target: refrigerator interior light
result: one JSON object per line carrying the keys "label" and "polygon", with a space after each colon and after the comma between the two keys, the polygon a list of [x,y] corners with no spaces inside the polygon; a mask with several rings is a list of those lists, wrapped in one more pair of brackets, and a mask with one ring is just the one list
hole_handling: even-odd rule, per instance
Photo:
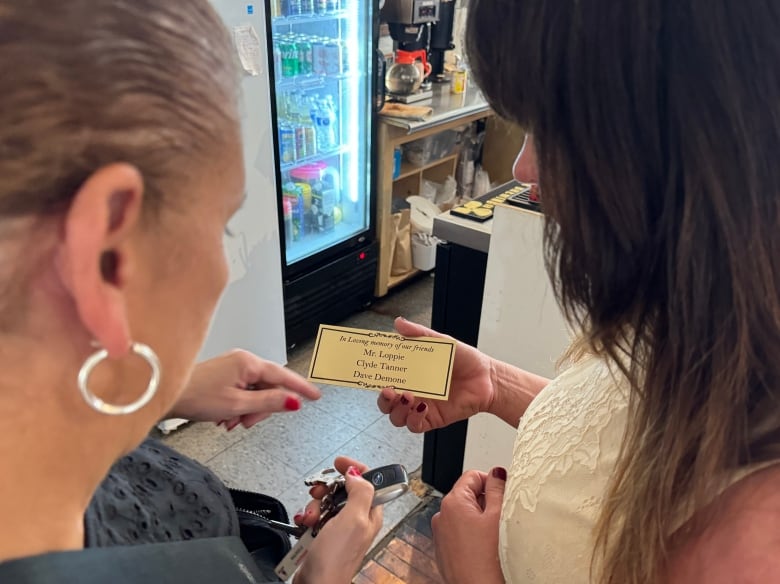
{"label": "refrigerator interior light", "polygon": [[[349,115],[348,129],[349,137],[349,144],[359,144],[361,138],[359,121],[360,101],[363,96],[361,92],[361,77],[355,73],[359,72],[360,42],[360,32],[358,27],[362,24],[358,19],[349,19],[345,36],[348,53],[348,65],[350,89],[348,93],[349,97],[349,103],[348,107]],[[354,155],[349,157],[348,178],[347,184],[351,186],[349,190],[349,200],[354,204],[359,202],[359,193],[357,187],[360,183],[360,157]]]}

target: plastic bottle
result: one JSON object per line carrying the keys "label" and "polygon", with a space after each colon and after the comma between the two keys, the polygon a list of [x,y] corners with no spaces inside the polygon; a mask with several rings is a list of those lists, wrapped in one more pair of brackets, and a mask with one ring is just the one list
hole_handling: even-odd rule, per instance
{"label": "plastic bottle", "polygon": [[283,196],[283,214],[284,220],[285,242],[287,246],[291,245],[294,240],[293,206],[289,196]]}
{"label": "plastic bottle", "polygon": [[319,113],[319,109],[318,105],[320,98],[319,94],[315,94],[314,96],[309,97],[309,116],[313,124],[314,124],[316,127]]}
{"label": "plastic bottle", "polygon": [[456,56],[456,70],[452,73],[451,88],[451,92],[454,94],[461,94],[465,93],[467,86],[467,67],[465,61],[460,56]]}
{"label": "plastic bottle", "polygon": [[325,100],[320,99],[316,105],[316,116],[315,121],[317,132],[317,136],[318,148],[321,153],[330,149],[328,121],[324,107]]}
{"label": "plastic bottle", "polygon": [[325,115],[328,121],[328,140],[331,149],[337,148],[340,144],[339,139],[339,130],[338,117],[336,111],[336,109],[332,95],[328,95],[326,102]]}

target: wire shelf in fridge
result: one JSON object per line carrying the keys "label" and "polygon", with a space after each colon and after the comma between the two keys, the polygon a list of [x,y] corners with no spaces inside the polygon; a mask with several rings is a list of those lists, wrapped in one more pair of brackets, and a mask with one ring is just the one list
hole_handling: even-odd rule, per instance
{"label": "wire shelf in fridge", "polygon": [[326,82],[331,81],[336,81],[351,80],[359,77],[360,75],[356,73],[341,73],[343,74],[323,75],[317,75],[313,74],[305,75],[299,75],[292,77],[282,77],[276,81],[276,87],[278,91],[283,91],[295,89],[307,90],[314,89],[325,86]]}
{"label": "wire shelf in fridge", "polygon": [[281,26],[289,26],[299,24],[304,24],[324,22],[330,21],[338,19],[343,19],[349,16],[347,9],[319,14],[306,14],[291,16],[285,16],[273,17],[272,22],[274,29]]}
{"label": "wire shelf in fridge", "polygon": [[304,165],[316,162],[339,155],[347,153],[351,150],[349,146],[340,146],[340,147],[320,152],[315,155],[310,156],[299,159],[294,162],[279,165],[281,172],[284,173]]}

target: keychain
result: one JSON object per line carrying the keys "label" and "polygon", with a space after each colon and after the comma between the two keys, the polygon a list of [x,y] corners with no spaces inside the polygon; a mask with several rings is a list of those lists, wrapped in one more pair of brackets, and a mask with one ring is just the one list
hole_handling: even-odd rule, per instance
{"label": "keychain", "polygon": [[[323,498],[320,507],[320,518],[318,524],[313,528],[268,521],[268,525],[297,537],[298,541],[277,566],[275,570],[277,575],[285,580],[291,577],[303,561],[313,540],[325,524],[343,508],[347,499],[344,477],[334,469],[330,468],[304,480],[308,486],[324,485],[329,491]],[[375,468],[362,474],[363,478],[371,482],[375,490],[372,507],[384,504],[404,494],[409,489],[408,476],[404,467],[398,463]]]}

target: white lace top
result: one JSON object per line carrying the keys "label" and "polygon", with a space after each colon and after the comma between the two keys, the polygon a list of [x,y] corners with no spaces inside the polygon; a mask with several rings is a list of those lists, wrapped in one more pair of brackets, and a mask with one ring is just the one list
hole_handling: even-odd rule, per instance
{"label": "white lace top", "polygon": [[535,398],[520,421],[507,483],[500,527],[500,559],[507,583],[579,584],[589,582],[589,572],[594,543],[593,531],[605,490],[615,465],[626,422],[628,390],[628,382],[616,369],[597,357],[589,357],[580,361],[558,377]]}

